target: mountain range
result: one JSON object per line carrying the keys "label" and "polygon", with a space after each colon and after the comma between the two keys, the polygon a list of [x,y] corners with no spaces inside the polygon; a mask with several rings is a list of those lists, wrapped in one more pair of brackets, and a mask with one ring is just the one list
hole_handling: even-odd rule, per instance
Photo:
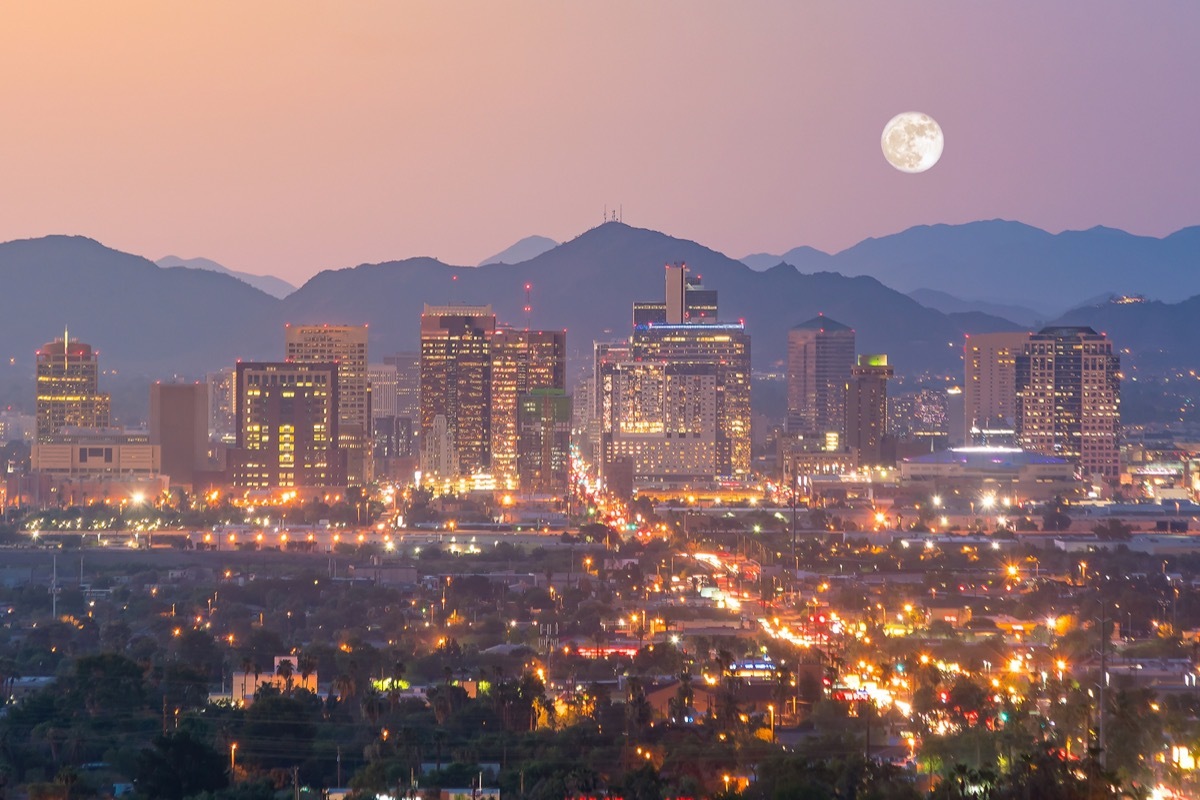
{"label": "mountain range", "polygon": [[1179,302],[1200,293],[1200,226],[1189,227],[1162,238],[1139,236],[1104,226],[1055,234],[1021,223],[999,219],[956,225],[917,226],[890,236],[870,238],[833,255],[810,247],[798,247],[779,255],[758,253],[741,260],[759,271],[784,261],[802,272],[834,271],[847,276],[868,275],[901,292],[933,289],[959,299],[1030,308],[1047,319],[1094,301],[1098,294],[1136,294],[1168,302]]}
{"label": "mountain range", "polygon": [[197,258],[185,259],[171,255],[155,260],[158,266],[164,268],[181,268],[205,270],[232,276],[272,296],[280,299],[295,291],[296,287],[284,280],[272,275],[258,275],[231,270],[212,260],[205,258]]}
{"label": "mountain range", "polygon": [[478,266],[486,266],[492,264],[517,264],[533,258],[557,246],[558,242],[549,238],[535,235],[526,237],[500,252],[481,261]]}
{"label": "mountain range", "polygon": [[[857,329],[859,352],[887,352],[901,374],[959,375],[964,334],[1029,328],[1041,312],[1031,304],[991,303],[986,310],[959,303],[947,287],[933,293],[910,289],[924,304],[871,275],[844,275],[822,269],[811,273],[783,263],[760,271],[698,243],[611,221],[519,263],[464,267],[418,258],[323,271],[281,299],[234,276],[209,269],[165,267],[80,237],[56,236],[0,244],[0,279],[5,287],[0,326],[0,381],[31,376],[33,350],[69,326],[72,333],[102,350],[102,367],[157,379],[175,375],[196,376],[242,359],[274,359],[282,356],[284,322],[369,323],[372,358],[417,346],[422,304],[491,303],[501,322],[521,327],[567,328],[570,356],[578,365],[590,358],[592,340],[617,339],[629,334],[632,301],[663,298],[663,264],[683,261],[707,287],[719,290],[721,319],[743,319],[753,338],[753,362],[759,370],[782,370],[788,328],[821,312]],[[1200,365],[1200,296],[1173,302],[1100,303],[1042,319],[1091,326],[1108,332],[1131,360],[1144,368],[1190,369]],[[923,228],[917,238],[961,241],[971,231],[1015,231],[1024,242],[1027,227],[1008,223]],[[1114,234],[1105,228],[1076,234],[1082,252],[1100,252]],[[1121,288],[1095,280],[1075,292],[1086,299]],[[911,238],[899,233],[898,262],[912,252]],[[998,256],[980,244],[979,263],[994,263]],[[1047,305],[1053,296],[1037,290],[1031,299]],[[525,314],[525,285],[530,284],[531,312]],[[1188,239],[1176,233],[1174,248]],[[957,245],[930,248],[946,253]],[[879,251],[885,238],[870,244]]]}

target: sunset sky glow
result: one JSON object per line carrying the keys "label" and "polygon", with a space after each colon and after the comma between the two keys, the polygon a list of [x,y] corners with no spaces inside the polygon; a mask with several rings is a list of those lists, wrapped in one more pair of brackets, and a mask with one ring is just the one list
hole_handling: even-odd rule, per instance
{"label": "sunset sky glow", "polygon": [[[146,256],[208,256],[234,269],[275,275],[299,283],[319,270],[425,254],[470,265],[531,233],[567,240],[600,222],[604,207],[623,206],[625,222],[700,241],[736,257],[806,244],[832,251],[913,225],[1004,217],[1055,230],[1106,225],[1155,236],[1200,222],[1200,107],[1193,94],[1200,69],[1200,4],[1107,2],[715,2],[204,2],[57,2],[4,6],[0,16],[0,240],[71,232]],[[928,112],[946,131],[945,154],[928,174],[904,175],[889,167],[879,151],[880,131],[891,116],[906,109]]]}

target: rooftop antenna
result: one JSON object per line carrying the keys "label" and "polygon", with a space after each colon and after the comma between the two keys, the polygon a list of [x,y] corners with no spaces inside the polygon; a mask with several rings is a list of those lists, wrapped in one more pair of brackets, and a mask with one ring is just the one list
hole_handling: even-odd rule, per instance
{"label": "rooftop antenna", "polygon": [[531,283],[528,282],[524,284],[525,298],[524,312],[525,314],[525,330],[528,331],[531,325],[531,313],[532,309],[531,302]]}

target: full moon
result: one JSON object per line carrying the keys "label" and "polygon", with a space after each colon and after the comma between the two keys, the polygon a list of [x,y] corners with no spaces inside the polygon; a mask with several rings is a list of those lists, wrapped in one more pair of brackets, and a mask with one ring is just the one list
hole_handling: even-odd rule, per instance
{"label": "full moon", "polygon": [[944,141],[942,129],[932,117],[918,112],[904,112],[893,117],[884,128],[881,139],[881,145],[884,156],[893,167],[905,173],[919,173],[928,170],[938,162],[943,151]]}

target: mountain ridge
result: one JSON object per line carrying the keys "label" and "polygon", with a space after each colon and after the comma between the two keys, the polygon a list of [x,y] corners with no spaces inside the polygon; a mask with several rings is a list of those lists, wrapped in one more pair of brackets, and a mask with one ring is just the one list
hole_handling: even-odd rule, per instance
{"label": "mountain ridge", "polygon": [[230,275],[278,299],[284,298],[298,287],[273,275],[259,275],[232,270],[210,259],[200,257],[187,259],[172,255],[167,255],[154,261],[159,267],[169,269],[173,268],[200,269]]}
{"label": "mountain ridge", "polygon": [[[226,274],[196,269],[164,269],[144,257],[119,252],[85,237],[57,236],[0,243],[0,274],[10,296],[23,299],[0,318],[0,341],[8,345],[6,370],[30,375],[33,350],[60,333],[64,325],[104,352],[103,365],[161,379],[180,374],[197,376],[240,359],[283,357],[283,323],[330,322],[368,324],[372,358],[416,347],[423,304],[491,303],[501,323],[521,327],[566,328],[571,358],[577,366],[590,360],[592,340],[613,340],[629,335],[633,301],[661,299],[664,291],[662,265],[682,261],[720,296],[720,320],[744,319],[752,340],[755,369],[777,371],[785,361],[787,328],[820,312],[857,329],[860,352],[888,352],[900,373],[960,377],[962,335],[1004,329],[1029,329],[1029,323],[975,307],[934,309],[869,275],[849,276],[826,270],[803,273],[783,263],[758,271],[703,244],[610,221],[523,262],[472,268],[420,257],[323,270],[281,300]],[[1200,327],[1185,316],[1200,313],[1200,300],[1095,305],[1097,286],[1086,287],[1092,304],[1046,320],[1085,321],[1107,331],[1141,363],[1187,367],[1200,362]],[[1181,252],[1200,245],[1199,227],[1173,235]],[[1128,243],[1119,231],[1094,234]],[[526,315],[525,284],[530,286],[531,311]],[[1028,226],[1021,236],[1042,237]],[[930,226],[917,237],[934,235]]]}
{"label": "mountain ridge", "polygon": [[[914,226],[891,235],[867,238],[831,255],[805,247],[789,250],[802,271],[818,266],[848,275],[868,274],[905,293],[931,288],[960,298],[977,297],[994,304],[1024,306],[1048,316],[1085,303],[1099,293],[1139,294],[1177,302],[1200,293],[1200,272],[1193,267],[1200,261],[1200,226],[1189,226],[1162,237],[1140,235],[1105,226],[1052,233],[1020,221],[993,219],[953,225],[946,223]],[[746,258],[759,267],[775,256],[759,253]],[[1043,302],[1038,296],[1056,300]]]}

